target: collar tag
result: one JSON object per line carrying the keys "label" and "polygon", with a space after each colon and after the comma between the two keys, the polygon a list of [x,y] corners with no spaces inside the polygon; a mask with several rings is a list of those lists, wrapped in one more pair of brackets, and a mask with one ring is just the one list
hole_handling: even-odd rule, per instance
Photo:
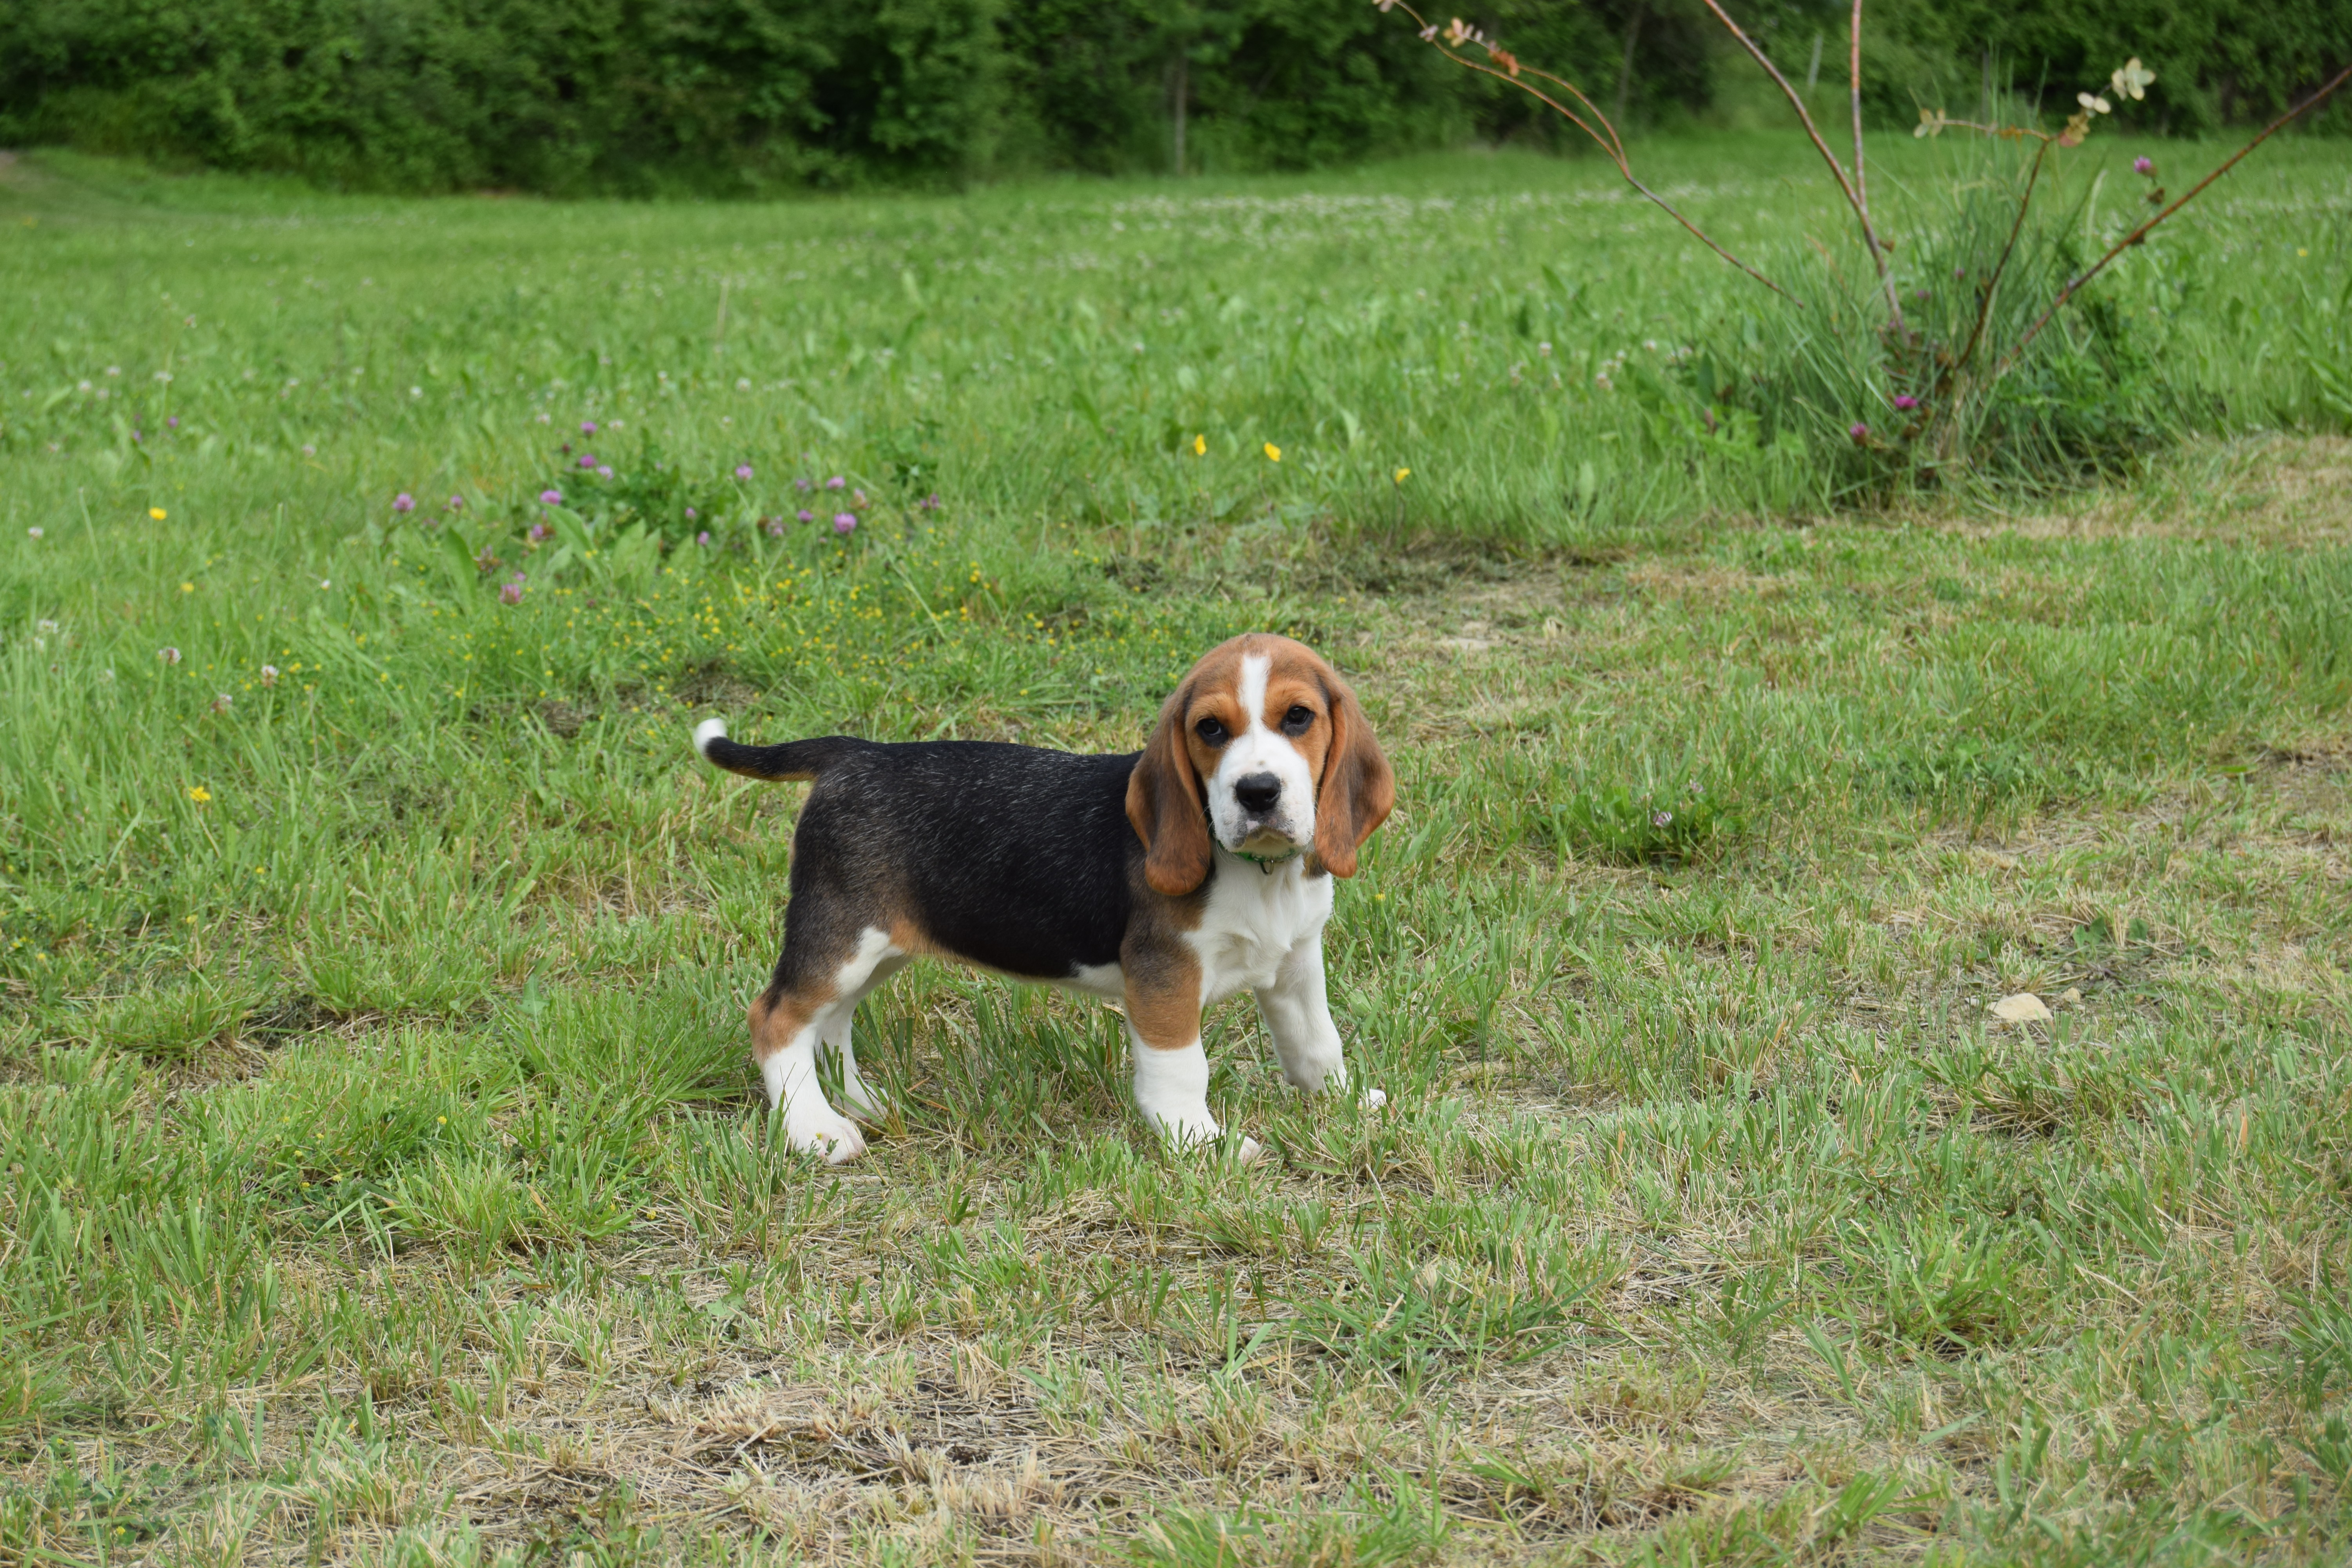
{"label": "collar tag", "polygon": [[1237,857],[1256,865],[1263,875],[1270,876],[1274,868],[1297,859],[1305,852],[1303,848],[1295,848],[1287,854],[1279,856],[1260,856],[1247,851],[1236,849],[1230,851]]}

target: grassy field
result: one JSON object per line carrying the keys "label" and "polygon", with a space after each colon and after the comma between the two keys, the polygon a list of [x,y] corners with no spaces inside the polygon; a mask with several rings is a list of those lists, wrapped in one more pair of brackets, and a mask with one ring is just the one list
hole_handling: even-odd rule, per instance
{"label": "grassy field", "polygon": [[[2352,446],[2340,437],[2352,169],[2320,142],[2267,151],[2114,284],[2178,393],[2179,446],[2100,486],[1835,511],[1801,447],[1695,447],[1659,413],[1685,350],[1740,329],[1753,295],[1588,164],[1463,155],[1305,180],[1013,188],[964,197],[725,208],[357,200],[44,157],[0,168],[0,1563],[478,1561],[1278,1563],[2341,1561],[2352,1538]],[[1398,769],[1400,802],[1333,924],[1333,1007],[1380,1112],[1294,1101],[1245,1004],[1212,1016],[1213,1100],[1276,1156],[1250,1169],[1163,1151],[1127,1107],[1118,1022],[1094,1005],[920,966],[868,1007],[860,1058],[902,1101],[861,1163],[833,1172],[764,1146],[742,1010],[773,959],[795,788],[745,784],[692,763],[686,734],[715,712],[748,739],[841,731],[1129,749],[1194,653],[1252,626],[1305,637],[1349,672]],[[1790,142],[1662,145],[1653,165],[1724,237],[1788,267],[1835,223]],[[1929,225],[1947,144],[1899,141],[1874,166]],[[1987,1004],[2025,989],[2055,1017],[2004,1026]]]}

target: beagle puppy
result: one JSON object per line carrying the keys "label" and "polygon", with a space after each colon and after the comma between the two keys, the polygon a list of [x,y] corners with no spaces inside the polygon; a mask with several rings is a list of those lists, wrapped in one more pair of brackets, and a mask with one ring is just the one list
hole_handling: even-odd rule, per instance
{"label": "beagle puppy", "polygon": [[1342,1045],[1328,1007],[1321,942],[1338,879],[1354,875],[1360,848],[1393,807],[1393,775],[1350,689],[1324,659],[1287,637],[1249,634],[1205,654],[1166,702],[1141,754],[1081,755],[989,742],[881,744],[837,735],[765,747],[734,742],[716,719],[695,730],[698,752],[715,766],[758,780],[814,782],[795,827],[783,947],[770,984],[750,1008],[752,1053],[793,1148],[841,1164],[866,1149],[859,1128],[828,1101],[819,1083],[820,1053],[837,1056],[847,1110],[874,1121],[885,1105],[856,1070],[851,1023],[859,1002],[915,956],[929,954],[1123,1003],[1134,1058],[1133,1097],[1143,1116],[1180,1145],[1216,1140],[1201,1023],[1205,1007],[1251,988],[1288,1081],[1307,1092],[1344,1087]]}

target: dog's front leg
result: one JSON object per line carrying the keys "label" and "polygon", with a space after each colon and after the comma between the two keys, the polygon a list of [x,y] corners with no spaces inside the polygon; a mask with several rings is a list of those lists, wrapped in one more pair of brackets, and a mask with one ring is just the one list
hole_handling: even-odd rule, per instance
{"label": "dog's front leg", "polygon": [[[1272,1038],[1286,1080],[1307,1093],[1339,1092],[1348,1082],[1341,1039],[1328,1010],[1320,929],[1296,945],[1285,958],[1272,984],[1255,991],[1261,1016]],[[1359,1099],[1368,1108],[1383,1104],[1386,1097],[1379,1089],[1366,1089]]]}
{"label": "dog's front leg", "polygon": [[[1122,954],[1127,1021],[1134,1061],[1133,1086],[1135,1103],[1146,1121],[1180,1147],[1213,1144],[1222,1131],[1206,1101],[1210,1072],[1202,1037],[1202,990],[1200,965],[1190,952],[1173,945],[1133,944]],[[1241,1152],[1245,1162],[1258,1152],[1255,1141],[1244,1141]]]}
{"label": "dog's front leg", "polygon": [[1222,1131],[1206,1102],[1209,1071],[1205,1051],[1196,1029],[1189,1042],[1172,1047],[1155,1045],[1131,1026],[1129,1031],[1134,1060],[1133,1084],[1135,1103],[1146,1121],[1179,1145],[1213,1142]]}

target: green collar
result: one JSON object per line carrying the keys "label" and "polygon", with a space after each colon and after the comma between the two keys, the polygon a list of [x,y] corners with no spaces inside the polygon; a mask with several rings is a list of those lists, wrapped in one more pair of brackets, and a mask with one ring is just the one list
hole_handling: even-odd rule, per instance
{"label": "green collar", "polygon": [[1270,876],[1275,868],[1286,864],[1299,858],[1305,851],[1303,847],[1297,847],[1286,854],[1279,856],[1263,856],[1237,849],[1228,851],[1237,857],[1258,866],[1262,874]]}

